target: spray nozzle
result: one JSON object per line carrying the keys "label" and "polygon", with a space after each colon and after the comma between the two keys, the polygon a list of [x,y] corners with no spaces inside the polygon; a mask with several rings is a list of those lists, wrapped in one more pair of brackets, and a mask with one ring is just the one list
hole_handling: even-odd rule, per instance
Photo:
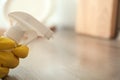
{"label": "spray nozzle", "polygon": [[27,44],[31,41],[39,36],[40,36],[44,37],[48,39],[52,36],[53,32],[41,23],[36,19],[30,15],[24,12],[11,12],[13,13],[9,13],[8,16],[12,19],[16,21],[17,22],[13,25],[11,26],[14,26],[10,28],[5,34],[6,36],[16,41],[17,42],[19,42],[22,37],[23,37],[26,32],[28,33],[28,37],[29,37],[26,43],[25,41],[25,44]]}

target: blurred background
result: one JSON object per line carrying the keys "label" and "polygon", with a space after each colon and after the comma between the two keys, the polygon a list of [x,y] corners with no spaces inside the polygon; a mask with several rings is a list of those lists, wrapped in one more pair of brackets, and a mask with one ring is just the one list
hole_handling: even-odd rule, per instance
{"label": "blurred background", "polygon": [[[96,37],[107,38],[114,38],[118,35],[117,34],[119,27],[119,17],[118,4],[118,0],[114,1],[112,0],[103,2],[105,3],[103,4],[102,5],[102,1],[97,0],[93,1],[87,0],[88,1],[78,0],[70,0],[72,1],[66,0],[27,0],[0,0],[0,28],[2,28],[1,30],[7,29],[11,26],[10,23],[8,16],[9,13],[15,11],[23,11],[28,13],[35,17],[37,19],[48,27],[53,26],[60,30],[61,29],[68,29],[75,30],[76,33],[79,34],[87,35]],[[106,3],[109,2],[109,4]]]}
{"label": "blurred background", "polygon": [[3,27],[8,28],[9,26],[9,19],[7,15],[8,15],[8,13],[15,11],[22,11],[26,12],[30,14],[48,26],[54,25],[58,27],[59,28],[65,27],[69,28],[73,28],[75,25],[76,9],[76,0],[71,0],[69,3],[69,0],[0,0],[0,27]]}

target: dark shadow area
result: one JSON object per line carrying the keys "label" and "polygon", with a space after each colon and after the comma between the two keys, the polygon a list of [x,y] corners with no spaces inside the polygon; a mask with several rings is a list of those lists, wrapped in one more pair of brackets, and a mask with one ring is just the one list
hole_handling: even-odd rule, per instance
{"label": "dark shadow area", "polygon": [[117,11],[118,9],[117,14],[116,23],[116,27],[115,36],[114,38],[117,38],[119,36],[120,26],[120,0],[118,0],[118,7]]}

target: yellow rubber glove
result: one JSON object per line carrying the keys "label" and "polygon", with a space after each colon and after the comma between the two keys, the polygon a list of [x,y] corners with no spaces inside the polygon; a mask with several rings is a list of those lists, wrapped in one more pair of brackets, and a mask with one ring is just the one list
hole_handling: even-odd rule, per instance
{"label": "yellow rubber glove", "polygon": [[2,37],[0,37],[0,78],[2,78],[6,76],[9,72],[9,69],[17,67],[17,66],[19,63],[19,58],[23,58],[27,57],[29,49],[27,46],[19,45],[16,44],[16,42],[8,38]]}

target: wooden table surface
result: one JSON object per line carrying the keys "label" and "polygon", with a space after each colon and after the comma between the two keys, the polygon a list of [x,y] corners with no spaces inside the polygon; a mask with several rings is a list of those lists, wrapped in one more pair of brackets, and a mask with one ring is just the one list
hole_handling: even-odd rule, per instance
{"label": "wooden table surface", "polygon": [[21,58],[21,62],[20,64],[17,68],[10,71],[9,76],[5,79],[8,80],[120,80],[120,43],[119,41],[111,40],[106,40],[88,37],[86,36],[79,36],[74,34],[74,32],[66,31],[57,32],[52,39],[48,41],[49,40],[40,39],[33,42],[29,45],[30,49],[30,51],[29,55],[26,59],[22,60]]}

